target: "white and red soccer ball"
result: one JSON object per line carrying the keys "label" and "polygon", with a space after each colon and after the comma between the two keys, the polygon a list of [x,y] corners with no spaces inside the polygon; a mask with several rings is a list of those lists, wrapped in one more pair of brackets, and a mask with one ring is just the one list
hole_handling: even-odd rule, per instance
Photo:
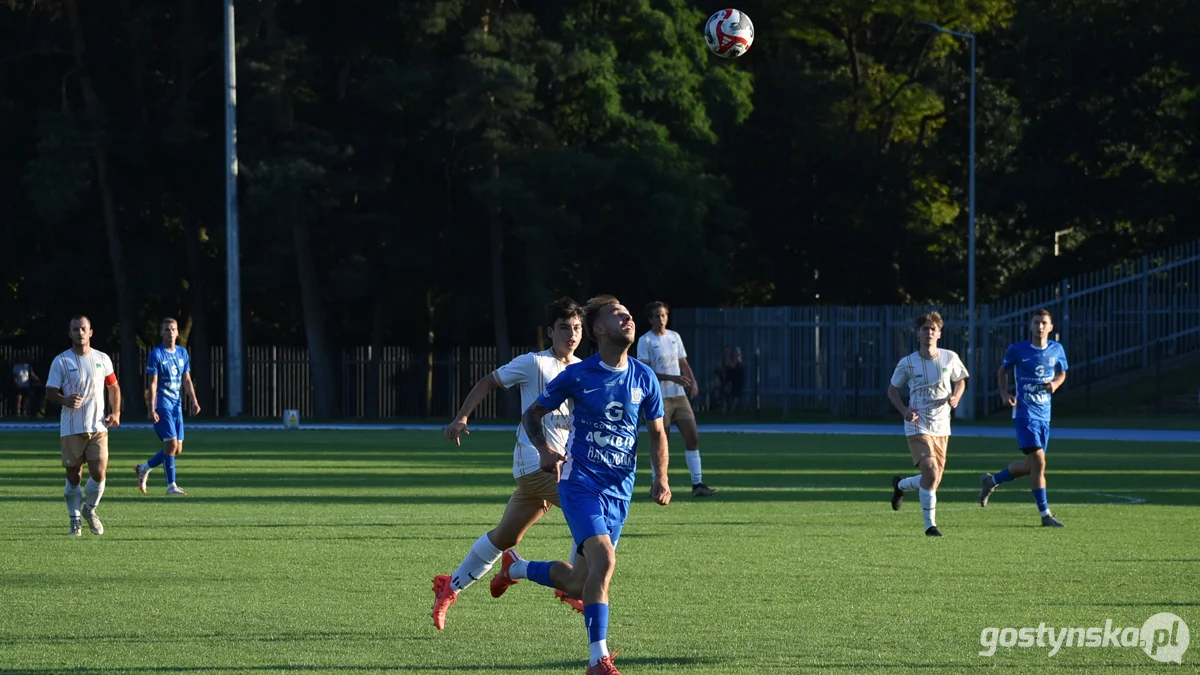
{"label": "white and red soccer ball", "polygon": [[705,42],[710,50],[716,55],[723,58],[734,58],[740,56],[748,51],[754,39],[754,27],[749,17],[744,13],[735,9],[723,9],[712,15],[705,24],[704,31]]}

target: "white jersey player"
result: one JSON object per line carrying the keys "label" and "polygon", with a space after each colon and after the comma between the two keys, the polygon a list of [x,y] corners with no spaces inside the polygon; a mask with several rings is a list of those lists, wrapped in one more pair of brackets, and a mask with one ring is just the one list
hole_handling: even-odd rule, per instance
{"label": "white jersey player", "polygon": [[[90,347],[92,332],[90,321],[86,316],[77,316],[69,323],[69,335],[74,346],[56,357],[52,363],[46,385],[46,400],[63,407],[60,416],[60,432],[62,464],[66,471],[64,494],[70,521],[69,536],[81,536],[83,520],[87,520],[92,534],[103,535],[104,528],[95,511],[104,491],[108,456],[108,429],[119,425],[121,404],[119,385],[109,356]],[[86,460],[89,471],[89,480],[86,486],[86,503],[80,487],[82,466]],[[112,412],[105,415],[105,397]]]}
{"label": "white jersey player", "polygon": [[[888,397],[903,418],[906,437],[914,465],[920,468],[920,474],[909,478],[893,477],[892,508],[899,510],[905,491],[919,490],[927,536],[942,536],[936,525],[936,490],[944,473],[952,409],[956,408],[963,394],[969,374],[956,352],[936,347],[944,323],[939,313],[932,312],[915,319],[920,349],[898,362],[889,384]],[[899,387],[909,388],[909,401],[906,406],[900,398]]]}
{"label": "white jersey player", "polygon": [[[446,610],[456,602],[458,593],[480,579],[495,563],[504,551],[517,545],[527,530],[559,501],[556,477],[540,470],[540,457],[522,426],[518,426],[513,462],[513,473],[517,486],[498,525],[478,539],[453,575],[437,575],[433,581],[435,599],[432,615],[436,629],[444,630]],[[469,434],[468,417],[494,389],[520,387],[523,411],[532,405],[544,392],[548,384],[570,364],[580,362],[574,355],[582,336],[581,309],[571,298],[562,298],[546,306],[548,333],[552,343],[550,349],[520,356],[480,380],[468,394],[455,419],[446,428],[445,439],[460,445],[462,436]],[[565,452],[571,428],[571,410],[567,402],[542,420],[547,441]],[[557,597],[582,613],[582,602],[556,590]]]}

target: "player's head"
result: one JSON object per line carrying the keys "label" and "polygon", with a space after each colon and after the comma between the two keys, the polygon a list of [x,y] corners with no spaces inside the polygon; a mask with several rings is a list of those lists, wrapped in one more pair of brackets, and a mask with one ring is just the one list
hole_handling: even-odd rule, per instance
{"label": "player's head", "polygon": [[583,320],[585,332],[599,345],[612,344],[627,347],[633,344],[636,326],[631,314],[613,295],[600,295],[590,299],[584,309]]}
{"label": "player's head", "polygon": [[1032,336],[1039,340],[1046,339],[1053,331],[1053,325],[1051,313],[1047,310],[1043,308],[1037,310],[1032,313],[1030,321],[1030,328]]}
{"label": "player's head", "polygon": [[941,314],[935,311],[915,317],[914,324],[920,344],[929,347],[935,346],[940,337],[942,328],[944,324]]}
{"label": "player's head", "polygon": [[582,332],[581,308],[574,300],[568,297],[563,297],[546,305],[545,310],[545,317],[548,336],[551,340],[556,353],[570,355],[580,345]]}
{"label": "player's head", "polygon": [[178,324],[177,320],[167,316],[160,321],[160,334],[164,344],[173,345],[177,341],[179,333]]}
{"label": "player's head", "polygon": [[668,323],[670,307],[662,301],[652,301],[646,305],[645,310],[652,332],[664,331]]}
{"label": "player's head", "polygon": [[84,315],[79,315],[72,318],[69,323],[68,334],[74,346],[78,347],[89,346],[93,331],[89,318]]}

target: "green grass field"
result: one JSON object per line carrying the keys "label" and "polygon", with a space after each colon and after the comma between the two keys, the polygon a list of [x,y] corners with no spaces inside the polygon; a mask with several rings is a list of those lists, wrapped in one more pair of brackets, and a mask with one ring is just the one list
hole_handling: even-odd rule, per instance
{"label": "green grass field", "polygon": [[[706,482],[723,490],[714,500],[692,500],[681,452],[672,457],[676,501],[664,509],[649,502],[645,465],[619,551],[608,640],[623,673],[962,672],[1158,672],[1165,668],[1137,648],[1066,648],[1049,658],[1049,648],[1000,648],[993,657],[979,656],[981,630],[988,627],[1140,626],[1157,612],[1173,612],[1200,631],[1200,444],[1053,442],[1049,458],[1049,498],[1066,529],[1041,529],[1026,484],[1003,485],[986,510],[975,504],[979,476],[1019,456],[1010,440],[954,438],[938,504],[942,539],[925,538],[915,494],[897,514],[888,505],[890,475],[912,471],[900,437],[709,435],[703,439]],[[495,601],[482,583],[462,593],[442,634],[430,625],[431,577],[453,571],[475,538],[495,524],[511,490],[511,433],[473,433],[461,449],[443,445],[438,432],[191,432],[178,476],[189,497],[167,499],[158,469],[148,496],[135,491],[131,467],[156,448],[149,431],[117,431],[112,438],[111,477],[99,511],[108,532],[68,539],[57,439],[53,433],[0,433],[0,674],[84,672],[340,673],[345,672],[482,673],[583,673],[587,650],[583,620],[541,587],[525,581]],[[557,509],[532,530],[519,549],[529,559],[561,559],[571,543]],[[1200,643],[1182,657],[1185,669],[1200,661]]]}

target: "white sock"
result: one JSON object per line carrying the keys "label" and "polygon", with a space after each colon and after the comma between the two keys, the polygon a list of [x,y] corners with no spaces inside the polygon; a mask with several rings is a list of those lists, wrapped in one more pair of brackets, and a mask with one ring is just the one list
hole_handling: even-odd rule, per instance
{"label": "white sock", "polygon": [[920,488],[920,500],[926,529],[936,526],[935,520],[936,504],[936,491]]}
{"label": "white sock", "polygon": [[67,482],[64,489],[64,497],[68,512],[69,518],[81,518],[81,513],[80,509],[83,497],[81,488],[78,484],[74,485]]}
{"label": "white sock", "polygon": [[920,480],[921,476],[919,474],[914,476],[907,478],[901,480],[898,485],[899,489],[903,491],[912,491],[920,488]]}
{"label": "white sock", "polygon": [[701,461],[699,451],[698,449],[695,450],[685,450],[685,460],[691,475],[691,479],[693,486],[702,482]]}
{"label": "white sock", "polygon": [[511,564],[509,568],[509,576],[513,579],[520,579],[527,578],[526,574],[528,565],[528,561],[520,559]]}
{"label": "white sock", "polygon": [[98,483],[89,477],[86,487],[86,504],[90,509],[94,509],[98,504],[103,494],[105,487],[105,480]]}
{"label": "white sock", "polygon": [[609,655],[606,640],[589,643],[590,654],[589,661],[589,666],[593,666],[603,658]]}
{"label": "white sock", "polygon": [[494,546],[485,533],[474,543],[466,556],[451,578],[451,588],[457,592],[466,588],[483,577],[486,573],[502,555],[502,551]]}

